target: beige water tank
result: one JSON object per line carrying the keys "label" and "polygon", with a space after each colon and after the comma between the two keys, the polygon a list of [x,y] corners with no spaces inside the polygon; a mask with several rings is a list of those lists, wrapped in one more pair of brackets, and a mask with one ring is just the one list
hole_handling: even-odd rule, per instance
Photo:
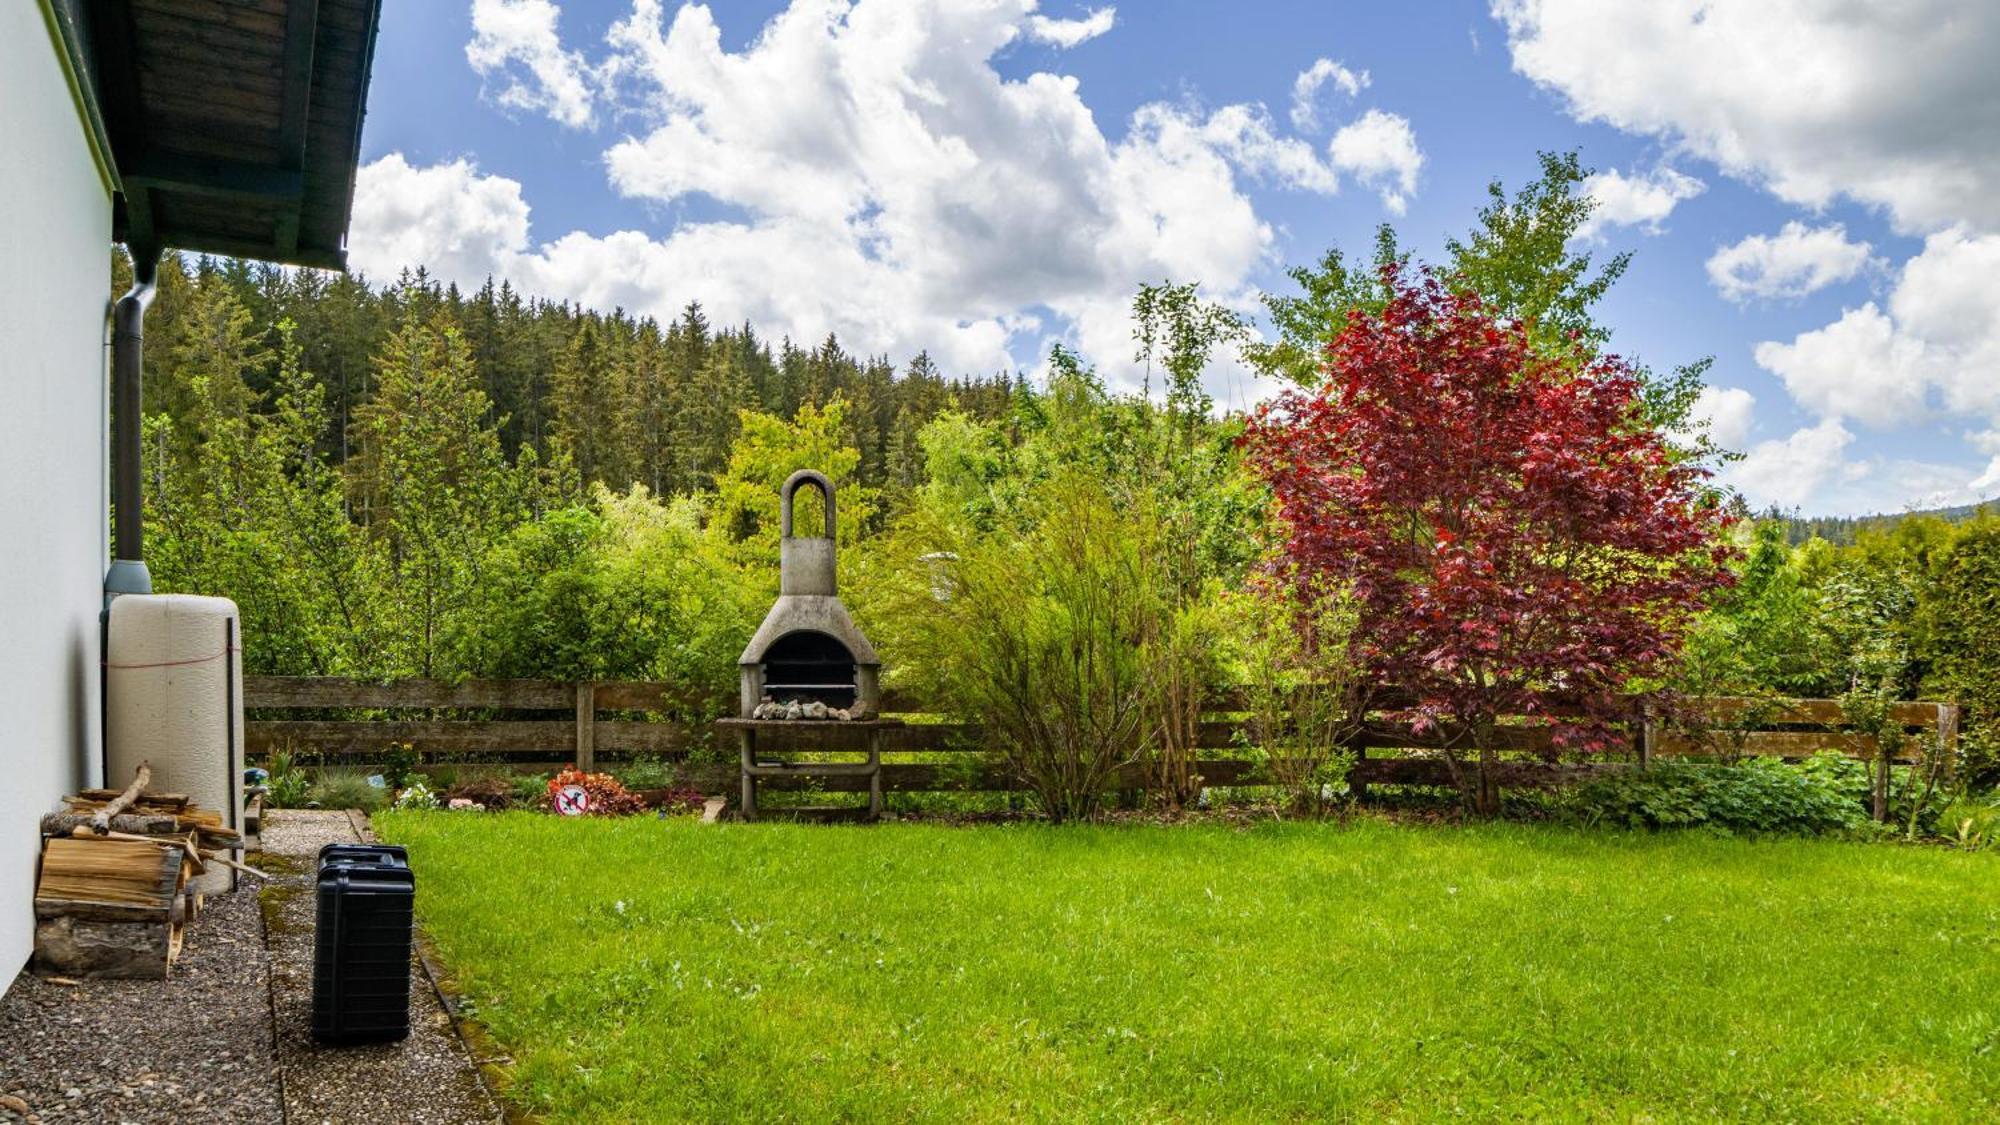
{"label": "beige water tank", "polygon": [[[185,793],[203,808],[222,810],[226,825],[240,830],[244,749],[239,610],[230,599],[187,595],[122,595],[111,600],[106,659],[106,785],[117,789],[128,783],[141,762],[151,763],[152,790]],[[234,889],[235,872],[213,863],[194,885],[208,893]]]}

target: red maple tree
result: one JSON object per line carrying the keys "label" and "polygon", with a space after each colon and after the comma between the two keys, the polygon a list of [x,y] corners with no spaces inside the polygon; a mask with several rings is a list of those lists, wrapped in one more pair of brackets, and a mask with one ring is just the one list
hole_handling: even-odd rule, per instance
{"label": "red maple tree", "polygon": [[1469,802],[1475,794],[1459,763],[1462,749],[1477,753],[1477,807],[1497,812],[1494,767],[1507,732],[1498,729],[1501,716],[1539,716],[1561,747],[1603,747],[1630,708],[1629,685],[1667,670],[1707,592],[1729,579],[1725,515],[1700,485],[1707,471],[1675,460],[1660,434],[1642,421],[1640,377],[1629,364],[1578,345],[1554,353],[1531,343],[1530,325],[1499,318],[1473,294],[1453,291],[1428,270],[1414,283],[1394,266],[1384,272],[1390,299],[1379,314],[1356,313],[1328,350],[1319,387],[1285,392],[1253,415],[1244,438],[1249,462],[1274,491],[1281,544],[1279,571],[1307,591],[1334,583],[1351,590],[1359,615],[1354,651],[1376,683],[1404,688],[1416,729],[1434,735]]}

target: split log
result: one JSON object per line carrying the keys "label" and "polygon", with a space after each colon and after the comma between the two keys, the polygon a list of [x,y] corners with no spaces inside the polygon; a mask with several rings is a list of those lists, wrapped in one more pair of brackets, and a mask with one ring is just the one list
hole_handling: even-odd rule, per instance
{"label": "split log", "polygon": [[117,831],[95,832],[87,825],[81,825],[74,829],[71,835],[75,838],[91,839],[96,838],[148,843],[158,846],[180,849],[184,864],[190,869],[188,874],[197,875],[204,873],[205,867],[197,850],[197,841],[193,832],[184,837],[162,837],[131,834]]}
{"label": "split log", "polygon": [[[135,801],[140,807],[177,809],[185,807],[190,804],[191,799],[187,794],[171,793],[145,793]],[[107,802],[119,796],[122,791],[98,788],[81,790],[75,799],[88,802]]]}
{"label": "split log", "polygon": [[161,846],[148,837],[135,840],[56,837],[46,840],[35,900],[37,911],[87,904],[165,911],[179,893],[184,882],[185,844]]}
{"label": "split log", "polygon": [[209,836],[236,841],[242,841],[244,834],[242,830],[230,827],[221,823],[219,817],[217,822],[211,824],[205,820],[198,820],[186,826],[200,831],[204,836]]}
{"label": "split log", "polygon": [[164,979],[178,950],[181,927],[167,922],[126,922],[98,920],[71,914],[37,921],[33,965],[35,972],[77,979]]}
{"label": "split log", "polygon": [[[109,825],[110,830],[144,836],[166,835],[187,830],[180,824],[180,818],[172,814],[127,813],[111,817]],[[94,816],[76,813],[48,813],[41,818],[41,833],[45,836],[70,836],[76,828],[93,826]]]}
{"label": "split log", "polygon": [[[46,840],[33,904],[37,921],[33,964],[38,973],[82,978],[163,979],[180,951],[188,905],[182,895],[190,867],[192,839],[166,840],[151,837],[59,836]],[[73,830],[90,833],[87,824]]]}
{"label": "split log", "polygon": [[100,832],[109,830],[111,818],[129,807],[143,793],[152,777],[149,762],[143,762],[137,767],[133,781],[115,797],[96,812],[92,823]]}
{"label": "split log", "polygon": [[[229,840],[241,840],[241,832],[225,825],[220,812],[188,804],[182,799],[156,805],[151,795],[144,795],[136,801],[127,816],[136,815],[148,818],[170,816],[175,820],[174,831],[199,830],[206,834]],[[67,814],[51,814],[84,816],[86,820],[104,806],[102,802],[80,796],[67,798]]]}
{"label": "split log", "polygon": [[[176,822],[176,830],[182,831],[204,826],[222,827],[224,823],[221,814],[184,802],[156,802],[148,795],[139,797],[123,814],[150,817],[172,816]],[[65,814],[93,817],[106,807],[107,802],[80,797],[66,798]]]}

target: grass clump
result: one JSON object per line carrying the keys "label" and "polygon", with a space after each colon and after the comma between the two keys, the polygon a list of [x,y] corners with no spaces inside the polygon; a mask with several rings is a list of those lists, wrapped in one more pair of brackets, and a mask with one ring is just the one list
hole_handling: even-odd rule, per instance
{"label": "grass clump", "polygon": [[364,772],[347,769],[327,769],[320,772],[307,795],[307,805],[328,809],[358,809],[364,812],[373,812],[386,806],[390,794],[386,788],[372,785]]}
{"label": "grass clump", "polygon": [[882,825],[870,829],[384,812],[377,831],[411,848],[423,921],[513,1065],[509,1097],[548,1121],[773,1119],[980,1120],[1589,1119],[1994,1120],[2000,1097],[2000,870],[1993,855],[1805,839],[1609,833],[1501,824],[1422,830],[1374,822],[1172,827]]}

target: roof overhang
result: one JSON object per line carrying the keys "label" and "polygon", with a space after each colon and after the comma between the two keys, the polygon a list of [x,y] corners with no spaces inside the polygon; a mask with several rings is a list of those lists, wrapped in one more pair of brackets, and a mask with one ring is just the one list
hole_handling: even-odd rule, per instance
{"label": "roof overhang", "polygon": [[333,269],[343,269],[362,125],[381,0],[52,0],[111,155],[117,184],[113,234],[136,252],[172,248]]}

